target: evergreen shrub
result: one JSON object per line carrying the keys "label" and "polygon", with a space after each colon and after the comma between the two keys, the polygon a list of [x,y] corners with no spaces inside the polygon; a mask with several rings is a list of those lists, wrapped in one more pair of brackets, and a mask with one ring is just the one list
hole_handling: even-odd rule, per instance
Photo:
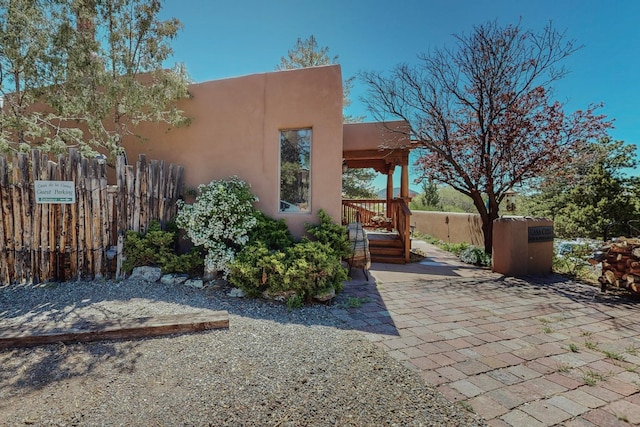
{"label": "evergreen shrub", "polygon": [[293,293],[307,302],[312,300],[313,296],[333,289],[337,292],[341,291],[343,286],[342,282],[347,279],[347,271],[342,262],[342,257],[350,255],[350,249],[346,232],[342,226],[335,224],[325,212],[320,209],[318,216],[320,220],[319,224],[306,224],[305,228],[315,241],[305,238],[298,242],[291,238],[283,221],[277,221],[262,214],[258,215],[259,219],[249,242],[239,253],[230,266],[229,281],[250,296],[259,296],[265,293],[272,295]]}
{"label": "evergreen shrub", "polygon": [[175,250],[177,240],[175,228],[172,224],[167,225],[167,230],[162,230],[160,223],[152,220],[145,234],[129,230],[126,234],[124,244],[124,251],[125,259],[122,265],[123,272],[131,272],[135,267],[144,266],[159,266],[164,274],[173,273],[181,273],[196,274],[202,271],[204,260],[202,253],[196,248],[191,249],[187,254],[177,254]]}

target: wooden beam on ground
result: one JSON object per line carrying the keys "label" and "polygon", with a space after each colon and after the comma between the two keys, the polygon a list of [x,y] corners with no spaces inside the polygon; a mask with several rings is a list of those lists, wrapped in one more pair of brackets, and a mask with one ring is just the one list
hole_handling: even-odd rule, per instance
{"label": "wooden beam on ground", "polygon": [[0,328],[0,349],[35,346],[61,342],[65,343],[120,339],[127,339],[168,335],[172,334],[197,332],[214,329],[229,328],[229,319],[227,311],[216,311],[138,318],[126,318],[91,322],[79,321],[63,324],[26,325],[22,327],[14,327]]}

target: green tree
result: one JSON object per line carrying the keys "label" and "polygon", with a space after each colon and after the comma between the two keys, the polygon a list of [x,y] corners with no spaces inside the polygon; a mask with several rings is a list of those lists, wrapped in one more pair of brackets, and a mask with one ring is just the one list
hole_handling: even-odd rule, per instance
{"label": "green tree", "polygon": [[433,180],[428,180],[422,182],[422,188],[423,192],[422,193],[425,205],[429,206],[438,207],[440,204],[439,190],[437,185]]}
{"label": "green tree", "polygon": [[[288,51],[286,56],[281,57],[280,62],[276,67],[277,70],[293,69],[327,65],[338,63],[338,56],[329,57],[329,47],[320,47],[312,34],[310,37],[305,40],[298,38],[294,47]],[[368,169],[358,169],[352,168],[347,170],[343,175],[342,191],[345,198],[375,198],[375,189],[372,182],[376,175],[375,171]],[[350,92],[354,83],[355,77],[351,77],[343,81],[343,122],[348,123],[362,122],[363,117],[355,116],[346,114],[346,109],[351,105]]]}
{"label": "green tree", "polygon": [[[334,64],[338,64],[338,56],[329,57],[329,47],[320,47],[312,34],[305,40],[298,38],[293,49],[289,50],[286,57],[282,56],[279,63],[276,67],[277,70],[282,70],[304,68]],[[347,115],[346,110],[351,104],[350,93],[356,77],[351,77],[343,81],[343,119],[345,123],[353,123],[362,121],[363,117]]]}
{"label": "green tree", "polygon": [[411,200],[410,205],[410,209],[421,210],[425,210],[438,211],[442,210],[438,185],[432,180],[422,180],[422,192],[416,197]]}
{"label": "green tree", "polygon": [[373,182],[376,172],[371,169],[367,168],[358,169],[354,168],[350,168],[342,175],[342,193],[344,198],[351,199],[373,199],[377,197]]}
{"label": "green tree", "polygon": [[546,176],[539,185],[540,190],[529,197],[524,207],[530,215],[545,216],[553,219],[556,234],[566,238],[579,237],[602,238],[605,227],[612,222],[625,222],[639,219],[640,210],[637,202],[640,188],[638,178],[628,176],[625,172],[637,165],[634,145],[628,144],[605,137],[597,141],[589,143],[582,156],[578,156],[578,160],[567,167],[562,175]]}
{"label": "green tree", "polygon": [[187,96],[187,78],[185,68],[178,65],[172,70],[166,70],[162,63],[173,53],[170,44],[181,27],[177,19],[162,21],[157,18],[162,5],[159,0],[0,0],[0,11],[4,23],[0,32],[0,90],[7,104],[0,120],[2,127],[2,149],[15,148],[14,140],[23,146],[41,146],[48,151],[64,151],[69,146],[78,147],[84,155],[95,155],[97,148],[116,156],[122,153],[122,139],[128,136],[139,136],[135,127],[142,122],[161,122],[173,127],[189,122],[176,107],[175,100]]}
{"label": "green tree", "polygon": [[464,194],[447,185],[439,186],[439,195],[443,211],[448,212],[457,212],[472,213],[477,212],[473,201],[471,198]]}
{"label": "green tree", "polygon": [[4,152],[18,149],[27,151],[32,141],[37,140],[46,145],[64,144],[63,140],[72,136],[60,132],[59,117],[49,112],[34,111],[29,108],[44,97],[47,89],[55,82],[54,70],[56,62],[55,51],[52,41],[61,23],[61,19],[54,9],[46,7],[48,2],[34,0],[0,0],[0,94],[3,106],[0,116],[0,149]]}
{"label": "green tree", "polygon": [[420,57],[417,66],[399,65],[388,75],[374,72],[361,73],[361,77],[369,87],[367,104],[374,117],[382,122],[400,118],[410,124],[408,135],[422,147],[420,162],[425,175],[447,184],[471,198],[481,218],[486,252],[491,253],[493,221],[499,217],[499,206],[508,190],[519,184],[535,178],[549,168],[560,169],[572,159],[572,154],[588,140],[601,137],[611,124],[596,114],[594,105],[567,115],[561,103],[552,100],[553,84],[567,73],[561,65],[562,61],[578,49],[572,40],[565,40],[564,34],[548,26],[536,33],[510,25],[503,27],[494,22],[475,27],[471,33],[456,36],[456,48],[437,49]]}

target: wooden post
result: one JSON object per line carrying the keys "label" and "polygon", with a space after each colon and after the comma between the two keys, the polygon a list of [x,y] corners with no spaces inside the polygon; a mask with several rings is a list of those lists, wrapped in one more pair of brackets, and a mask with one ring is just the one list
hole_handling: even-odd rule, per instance
{"label": "wooden post", "polygon": [[[123,158],[119,158],[116,165],[116,186],[108,186],[105,168],[93,160],[83,159],[77,150],[70,148],[68,156],[58,155],[55,162],[48,160],[47,155],[34,150],[29,154],[18,154],[11,161],[13,168],[10,176],[8,158],[0,155],[0,281],[7,283],[39,282],[52,279],[81,278],[85,276],[101,277],[105,270],[105,250],[118,243],[117,277],[120,277],[125,232],[130,229],[144,232],[153,218],[163,223],[175,216],[177,199],[182,196],[184,167],[170,164],[167,169],[163,161],[148,161],[141,155],[137,170],[125,164]],[[34,185],[35,180],[71,181],[75,183],[76,204],[36,203]]]}
{"label": "wooden post", "polygon": [[123,251],[124,243],[124,238],[122,233],[118,234],[117,247],[116,271],[115,276],[116,280],[120,279],[122,266],[123,257],[124,257]]}
{"label": "wooden post", "polygon": [[135,173],[132,165],[127,165],[126,168],[126,209],[125,213],[126,217],[126,226],[124,230],[130,230],[139,231],[139,217],[137,223],[134,219],[135,215]]}
{"label": "wooden post", "polygon": [[24,270],[25,266],[23,225],[23,221],[25,217],[24,210],[23,194],[24,178],[22,174],[24,164],[28,162],[24,153],[19,153],[17,160],[14,158],[13,180],[12,193],[13,198],[12,203],[12,210],[14,226],[14,252],[15,256],[14,273],[14,280],[24,284]]}
{"label": "wooden post", "polygon": [[104,254],[104,250],[102,238],[103,234],[103,226],[102,217],[105,208],[101,203],[101,193],[102,189],[98,178],[91,178],[91,186],[92,190],[91,197],[92,223],[91,227],[92,231],[91,242],[92,242],[91,247],[93,266],[91,273],[94,278],[98,279],[102,278],[102,263]]}
{"label": "wooden post", "polygon": [[[58,222],[57,220],[59,211],[59,205],[51,204],[48,207],[48,230],[47,228],[48,236],[48,261],[49,278],[54,278],[59,281],[59,274],[57,254],[56,248],[58,232],[57,228]],[[48,161],[47,164],[48,178],[51,180],[58,180],[56,163],[52,161]]]}
{"label": "wooden post", "polygon": [[[31,218],[33,227],[31,247],[31,263],[32,279],[36,284],[46,279],[46,272],[42,271],[40,264],[42,247],[41,249],[41,241],[42,227],[41,223],[42,213],[42,207],[34,201]],[[42,169],[41,157],[39,150],[32,150],[31,155],[31,160],[32,172],[31,176],[33,182],[41,179]]]}
{"label": "wooden post", "polygon": [[[49,243],[49,223],[50,219],[49,210],[50,204],[39,204],[40,216],[40,229],[41,227],[40,237],[38,241],[40,264],[40,276],[43,281],[47,281],[52,277],[51,273],[49,253],[50,244]],[[42,161],[40,179],[44,181],[48,180],[50,171],[47,157],[43,156]]]}
{"label": "wooden post", "polygon": [[12,236],[11,217],[8,213],[9,209],[9,187],[8,166],[6,156],[0,157],[0,211],[2,214],[2,218],[0,218],[0,226],[2,230],[0,245],[0,279],[4,283],[11,283],[11,277],[10,273],[13,264],[12,261],[13,257],[12,248]]}
{"label": "wooden post", "polygon": [[70,215],[68,221],[68,232],[70,233],[69,244],[70,270],[69,277],[79,277],[78,256],[78,237],[79,209],[81,197],[80,196],[80,180],[78,175],[80,158],[77,150],[71,149],[69,155],[69,179],[75,182],[76,203],[72,205]]}
{"label": "wooden post", "polygon": [[[404,162],[401,167],[401,178],[400,197],[404,199],[406,203],[409,203],[409,181],[408,164]],[[408,158],[407,161],[408,163]]]}
{"label": "wooden post", "polygon": [[386,215],[389,219],[392,215],[391,208],[391,203],[390,203],[393,198],[393,176],[395,165],[391,164],[390,163],[387,175],[386,199]]}
{"label": "wooden post", "polygon": [[116,173],[115,204],[114,211],[116,227],[114,237],[117,238],[118,233],[123,233],[127,228],[127,224],[128,200],[126,170],[127,172],[124,156],[118,156],[116,162]]}

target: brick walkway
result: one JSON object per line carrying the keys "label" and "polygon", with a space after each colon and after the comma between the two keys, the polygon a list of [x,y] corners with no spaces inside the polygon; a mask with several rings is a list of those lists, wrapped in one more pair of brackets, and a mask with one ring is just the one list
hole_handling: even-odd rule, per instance
{"label": "brick walkway", "polygon": [[[599,288],[578,284],[557,276],[524,279],[509,278],[462,264],[445,252],[420,242],[428,256],[423,262],[406,265],[373,264],[368,283],[361,271],[353,271],[338,304],[332,309],[334,314],[389,352],[391,356],[404,362],[451,400],[469,406],[492,426],[617,426],[640,425],[640,306],[640,300],[609,293],[601,294]],[[361,307],[340,308],[346,306],[350,297],[367,298]]]}

